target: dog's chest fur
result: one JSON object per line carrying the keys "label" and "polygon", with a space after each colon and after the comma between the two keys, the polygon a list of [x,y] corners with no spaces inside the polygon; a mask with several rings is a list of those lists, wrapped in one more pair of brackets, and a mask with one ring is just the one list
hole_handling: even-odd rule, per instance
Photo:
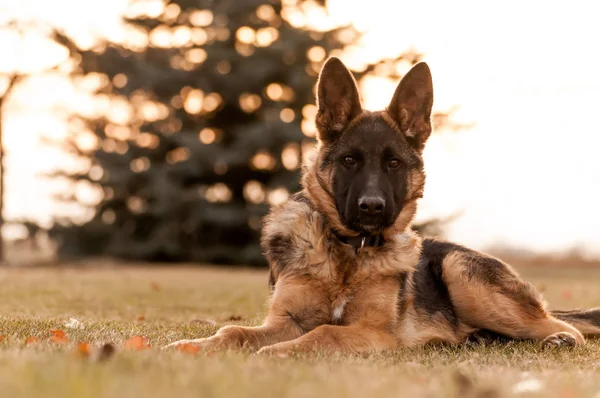
{"label": "dog's chest fur", "polygon": [[[311,296],[310,305],[313,311],[298,310],[305,317],[319,318],[319,323],[346,324],[359,317],[372,300],[371,296],[377,295],[379,285],[387,283],[391,280],[396,281],[399,274],[412,270],[418,261],[421,241],[418,236],[408,231],[390,237],[383,246],[362,248],[357,253],[352,246],[341,243],[333,234],[322,215],[313,209],[308,203],[291,200],[274,210],[265,220],[262,243],[265,254],[269,261],[273,283],[277,286],[279,280],[301,280],[306,290]],[[388,300],[395,310],[396,295],[392,295]]]}

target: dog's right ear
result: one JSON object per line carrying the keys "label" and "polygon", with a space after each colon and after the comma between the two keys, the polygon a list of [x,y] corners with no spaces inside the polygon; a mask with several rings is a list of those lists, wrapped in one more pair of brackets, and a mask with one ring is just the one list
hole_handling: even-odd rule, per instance
{"label": "dog's right ear", "polygon": [[339,58],[331,57],[325,63],[320,73],[317,85],[317,98],[318,112],[316,118],[316,124],[318,132],[318,137],[321,141],[330,142],[337,138],[340,134],[348,125],[352,119],[360,114],[362,110],[358,89],[355,81],[351,73],[345,66]]}

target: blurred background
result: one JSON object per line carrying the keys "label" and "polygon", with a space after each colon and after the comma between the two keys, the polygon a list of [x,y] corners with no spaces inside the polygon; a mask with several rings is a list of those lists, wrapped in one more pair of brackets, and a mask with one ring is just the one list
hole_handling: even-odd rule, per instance
{"label": "blurred background", "polygon": [[401,76],[420,60],[428,61],[434,77],[436,129],[424,153],[428,180],[415,227],[424,233],[442,236],[468,246],[511,256],[566,257],[589,263],[600,257],[600,178],[598,113],[600,88],[600,27],[591,2],[514,2],[353,0],[0,0],[0,130],[3,168],[0,174],[3,249],[0,256],[8,266],[101,257],[137,261],[264,265],[258,244],[262,215],[297,189],[302,156],[314,145],[314,85],[322,63],[328,56],[337,55],[355,72],[366,109],[385,108]]}

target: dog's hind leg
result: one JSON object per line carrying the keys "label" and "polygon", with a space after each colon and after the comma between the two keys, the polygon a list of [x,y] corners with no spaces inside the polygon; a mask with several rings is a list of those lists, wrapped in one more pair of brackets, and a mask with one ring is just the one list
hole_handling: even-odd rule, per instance
{"label": "dog's hind leg", "polygon": [[443,278],[446,284],[457,315],[461,320],[474,327],[493,331],[515,339],[523,339],[541,341],[542,347],[571,346],[584,343],[585,339],[580,331],[570,324],[554,317],[545,308],[543,301],[532,285],[524,282],[510,266],[494,258],[483,255],[473,251],[454,251],[445,256],[443,263]]}

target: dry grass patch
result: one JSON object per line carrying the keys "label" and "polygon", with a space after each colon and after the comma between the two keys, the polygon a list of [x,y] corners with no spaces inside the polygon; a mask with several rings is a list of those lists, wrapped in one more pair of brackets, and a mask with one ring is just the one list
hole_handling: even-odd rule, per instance
{"label": "dry grass patch", "polygon": [[[573,350],[540,352],[534,344],[513,342],[505,345],[419,348],[369,356],[310,356],[281,359],[256,357],[248,353],[193,354],[158,350],[160,346],[178,339],[208,336],[225,323],[258,324],[266,312],[267,276],[265,271],[204,268],[109,268],[105,269],[44,269],[0,270],[0,349],[0,397],[240,397],[244,396],[291,397],[323,396],[328,397],[494,397],[511,396],[534,397],[600,397],[600,341]],[[542,290],[553,308],[600,306],[600,270],[525,268],[521,274]],[[145,336],[152,349],[124,351],[125,342],[133,336]],[[106,360],[98,361],[99,349],[104,343],[112,343],[117,351]],[[52,330],[63,330],[68,341],[52,342]],[[88,343],[92,354],[87,358],[79,352],[79,342]],[[40,341],[25,345],[26,339],[33,336]]]}

